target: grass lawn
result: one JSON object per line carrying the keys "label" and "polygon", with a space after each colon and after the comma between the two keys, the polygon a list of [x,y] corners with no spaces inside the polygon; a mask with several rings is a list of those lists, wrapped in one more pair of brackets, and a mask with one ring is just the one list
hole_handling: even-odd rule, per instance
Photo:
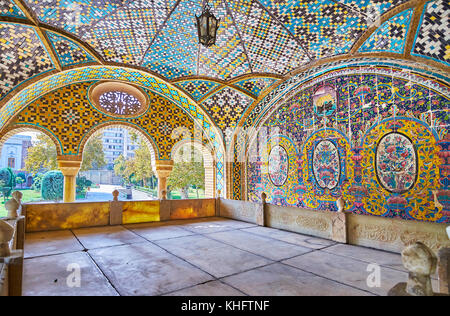
{"label": "grass lawn", "polygon": [[[171,194],[171,199],[178,200],[176,199],[181,199],[181,193],[178,191],[172,191]],[[191,190],[193,189],[189,190],[189,199],[197,199],[197,193],[196,190]],[[198,198],[201,199],[205,198],[205,195],[204,190],[199,190],[199,196]]]}
{"label": "grass lawn", "polygon": [[[22,203],[23,202],[25,203],[30,202],[35,202],[40,201],[42,200],[40,191],[39,193],[33,190],[17,190],[23,193]],[[0,197],[1,200],[0,205],[0,217],[5,217],[7,214],[7,212],[4,206],[4,202],[3,197]]]}

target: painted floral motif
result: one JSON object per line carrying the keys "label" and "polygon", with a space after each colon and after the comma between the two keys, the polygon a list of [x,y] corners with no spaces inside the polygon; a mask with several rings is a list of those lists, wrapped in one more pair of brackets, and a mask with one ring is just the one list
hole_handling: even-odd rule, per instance
{"label": "painted floral motif", "polygon": [[411,189],[414,185],[417,173],[416,158],[416,153],[413,144],[405,135],[398,133],[390,133],[382,138],[377,148],[376,159],[376,168],[378,179],[385,189],[391,192],[398,193],[403,193]]}
{"label": "painted floral motif", "polygon": [[339,155],[338,150],[334,143],[328,140],[324,140],[318,143],[314,151],[313,158],[313,170],[315,178],[319,186],[323,189],[327,189],[331,190],[337,187],[339,183],[340,173],[340,159]]}
{"label": "painted floral motif", "polygon": [[286,150],[281,146],[278,145],[273,147],[270,153],[268,163],[268,167],[270,178],[275,186],[282,186],[286,181],[288,177],[289,163],[288,156]]}

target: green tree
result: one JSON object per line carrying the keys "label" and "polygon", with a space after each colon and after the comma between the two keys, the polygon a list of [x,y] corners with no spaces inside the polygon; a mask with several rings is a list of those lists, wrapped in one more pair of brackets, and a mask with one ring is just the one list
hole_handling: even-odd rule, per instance
{"label": "green tree", "polygon": [[64,177],[61,171],[53,170],[55,171],[50,171],[45,174],[42,180],[41,191],[41,195],[44,200],[50,200],[57,201],[63,199],[63,195]]}
{"label": "green tree", "polygon": [[140,139],[135,133],[131,133],[130,137],[133,142],[139,144],[138,148],[135,151],[135,157],[126,159],[121,155],[115,160],[114,165],[114,171],[116,175],[120,176],[124,179],[126,183],[137,182],[142,182],[144,186],[147,186],[147,182],[152,179],[154,175],[151,163],[152,158],[151,153],[144,139]]}
{"label": "green tree", "polygon": [[96,135],[91,138],[86,145],[83,154],[83,161],[81,166],[80,171],[85,171],[90,170],[94,168],[99,169],[106,165],[106,162],[103,147],[102,135]]}
{"label": "green tree", "polygon": [[[25,170],[35,175],[42,170],[54,170],[58,169],[56,148],[52,140],[47,136],[43,134],[39,134],[37,137],[37,141],[29,148],[27,157],[25,161]],[[103,167],[106,163],[103,150],[102,137],[103,136],[99,135],[91,138],[86,145],[83,154],[83,162],[80,170],[83,171],[89,170],[95,167],[99,168]]]}
{"label": "green tree", "polygon": [[197,197],[199,197],[198,190],[200,189],[204,189],[205,185],[204,176],[205,178],[205,172],[202,153],[189,145],[181,148],[178,152],[174,159],[174,167],[167,184],[172,189],[179,189],[181,192],[182,199],[189,199],[189,189],[192,187],[196,188],[197,192]]}
{"label": "green tree", "polygon": [[41,170],[53,170],[58,168],[57,161],[57,153],[56,148],[52,140],[47,136],[43,134],[38,134],[37,139],[33,146],[28,149],[28,153],[27,157],[25,161],[25,170],[35,175]]}
{"label": "green tree", "polygon": [[22,178],[23,177],[17,176],[16,179],[16,183],[22,187],[20,188],[23,188],[22,184],[26,181]]}

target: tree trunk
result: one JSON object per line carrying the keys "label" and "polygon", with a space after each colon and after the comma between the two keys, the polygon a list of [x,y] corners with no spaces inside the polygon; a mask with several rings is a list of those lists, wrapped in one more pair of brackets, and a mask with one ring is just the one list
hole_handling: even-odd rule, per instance
{"label": "tree trunk", "polygon": [[188,187],[184,187],[181,191],[182,195],[182,199],[189,199],[189,187],[187,186]]}

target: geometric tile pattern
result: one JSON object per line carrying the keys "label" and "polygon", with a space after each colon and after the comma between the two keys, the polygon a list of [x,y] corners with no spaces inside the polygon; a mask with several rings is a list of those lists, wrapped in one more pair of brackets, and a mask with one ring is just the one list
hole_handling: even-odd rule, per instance
{"label": "geometric tile pattern", "polygon": [[96,60],[81,47],[74,42],[64,37],[52,32],[46,32],[50,40],[52,45],[57,53],[59,61],[63,67],[68,66],[90,62],[94,62]]}
{"label": "geometric tile pattern", "polygon": [[101,20],[90,28],[90,31],[85,33],[82,39],[86,41],[92,46],[98,49],[107,61],[136,65],[141,63],[143,56],[150,45],[152,39],[167,17],[169,11],[174,2],[173,0],[161,1],[136,0],[129,3],[126,7],[122,7]]}
{"label": "geometric tile pattern", "polygon": [[201,99],[207,94],[214,89],[215,89],[220,86],[220,84],[212,81],[202,80],[186,80],[188,81],[184,81],[175,83],[175,85],[179,87],[188,93],[197,101]]}
{"label": "geometric tile pattern", "polygon": [[379,52],[384,52],[403,53],[406,41],[406,37],[409,27],[412,15],[413,9],[408,9],[398,14],[382,24],[366,41],[359,50],[361,52],[370,52],[374,51]]}
{"label": "geometric tile pattern", "polygon": [[[183,78],[196,75],[228,80],[247,74],[271,74],[284,75],[291,71],[316,59],[348,52],[358,38],[373,22],[373,18],[408,0],[307,0],[285,1],[261,0],[209,0],[213,13],[221,19],[216,45],[208,48],[198,44],[197,31],[194,15],[201,13],[205,0],[160,0],[156,1],[144,0],[79,0],[75,1],[63,0],[24,0],[40,21],[72,33],[77,38],[89,44],[107,61],[146,68],[170,80]],[[0,0],[5,8],[11,9],[5,0]]]}
{"label": "geometric tile pattern", "polygon": [[240,81],[236,83],[233,84],[238,87],[239,87],[248,92],[251,93],[256,96],[259,96],[261,92],[265,90],[265,89],[273,84],[277,81],[277,79],[269,78],[259,78],[255,79],[249,79]]}
{"label": "geometric tile pattern", "polygon": [[236,127],[237,123],[247,107],[253,102],[253,99],[233,89],[226,87],[210,97],[201,104],[210,115],[224,134],[226,142],[229,143],[229,138]]}
{"label": "geometric tile pattern", "polygon": [[3,99],[7,93],[25,81],[54,68],[51,60],[35,32],[33,28],[16,24],[0,23],[0,99]]}
{"label": "geometric tile pattern", "polygon": [[164,27],[154,41],[144,58],[142,66],[158,73],[162,74],[169,79],[174,79],[185,76],[196,75],[198,72],[198,52],[199,48],[197,32],[194,22],[194,13],[202,12],[201,1],[195,0],[184,0],[177,6]]}
{"label": "geometric tile pattern", "polygon": [[23,12],[10,0],[0,0],[0,16],[5,16],[17,18],[25,18],[25,16]]}
{"label": "geometric tile pattern", "polygon": [[216,78],[228,79],[249,73],[251,73],[250,65],[247,57],[240,33],[236,27],[234,19],[230,12],[229,7],[226,0],[215,0],[210,3],[217,17],[221,20],[218,32],[216,45],[208,48],[201,45],[199,55],[199,75],[209,76]]}
{"label": "geometric tile pattern", "polygon": [[173,145],[180,139],[173,139],[169,136],[176,127],[184,127],[192,133],[194,132],[194,125],[191,119],[177,106],[164,98],[153,93],[149,92],[149,98],[151,102],[149,109],[145,114],[137,118],[122,120],[113,119],[98,111],[90,105],[87,95],[89,88],[94,82],[85,82],[63,87],[41,98],[25,108],[15,120],[15,123],[38,126],[49,131],[60,140],[63,155],[78,155],[80,142],[88,132],[100,124],[104,124],[113,121],[123,121],[141,127],[153,140],[158,147],[159,159],[169,159]]}
{"label": "geometric tile pattern", "polygon": [[62,0],[24,0],[30,9],[33,11],[40,21],[65,30],[79,36],[79,37],[89,29],[91,23],[99,20],[118,9],[128,1],[124,0],[78,0],[74,1]]}
{"label": "geometric tile pattern", "polygon": [[305,52],[287,30],[279,23],[264,9],[263,9],[258,1],[250,0],[237,0],[230,3],[236,23],[242,35],[253,72],[283,74],[298,67],[303,64],[309,62],[309,59]]}
{"label": "geometric tile pattern", "polygon": [[448,66],[450,66],[450,15],[450,1],[446,0],[428,1],[421,19],[421,25],[416,38],[415,45],[411,54],[418,56],[431,59],[438,61],[443,62]]}
{"label": "geometric tile pattern", "polygon": [[294,36],[302,42],[310,54],[316,59],[348,52],[357,38],[364,32],[371,23],[365,16],[373,9],[381,15],[394,5],[397,5],[407,0],[381,0],[373,1],[365,0],[361,1],[351,0],[332,1],[328,0],[322,1],[316,0],[282,1],[262,0],[261,3],[268,8],[271,13],[278,18]]}

